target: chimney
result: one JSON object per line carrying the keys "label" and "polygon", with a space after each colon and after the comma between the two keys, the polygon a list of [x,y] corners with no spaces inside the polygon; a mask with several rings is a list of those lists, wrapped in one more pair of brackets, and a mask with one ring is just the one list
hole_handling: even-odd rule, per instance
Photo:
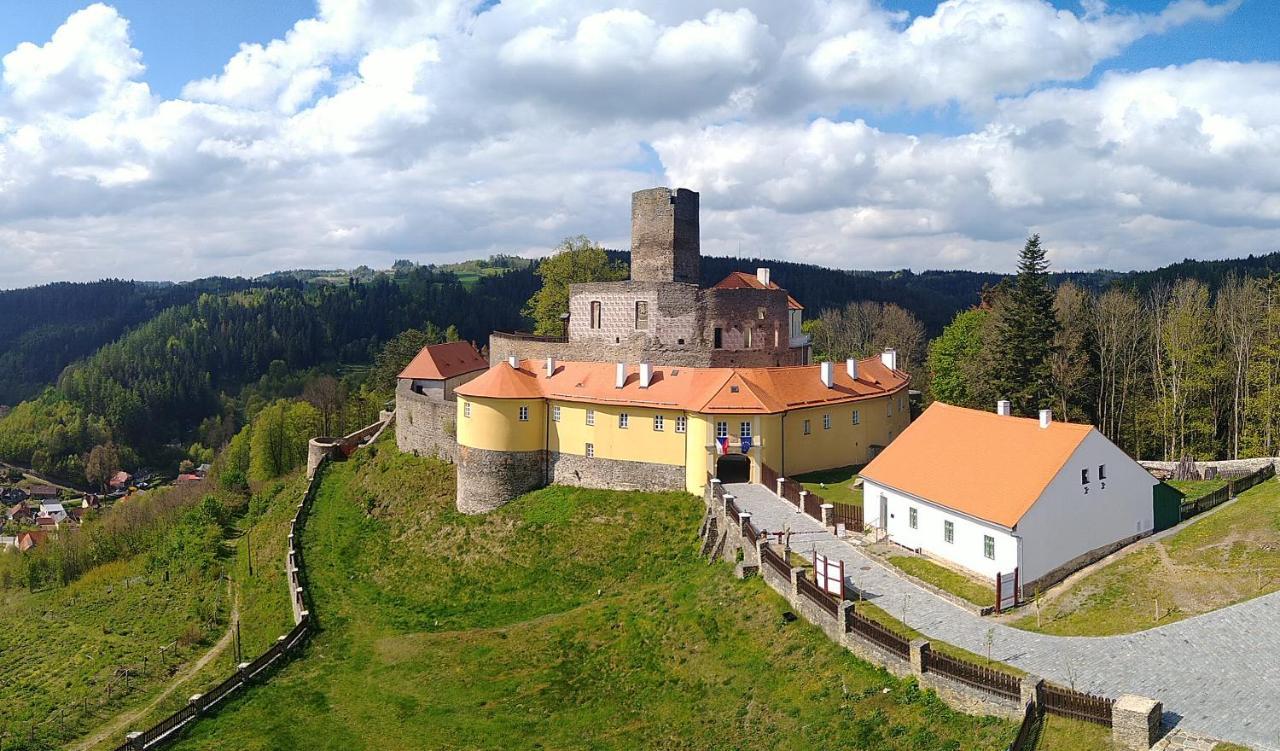
{"label": "chimney", "polygon": [[897,353],[895,348],[885,348],[881,355],[881,361],[885,367],[891,370],[897,370]]}
{"label": "chimney", "polygon": [[639,384],[640,388],[645,389],[651,385],[653,373],[653,365],[647,362],[642,362],[639,366]]}
{"label": "chimney", "polygon": [[820,374],[823,385],[828,388],[834,388],[834,368],[832,362],[827,361],[820,364]]}
{"label": "chimney", "polygon": [[546,374],[547,378],[551,378],[554,374],[556,367],[556,362],[555,358],[549,356],[546,360]]}
{"label": "chimney", "polygon": [[846,361],[846,370],[851,380],[857,380],[858,376],[858,361],[854,358],[848,358]]}
{"label": "chimney", "polygon": [[1041,428],[1048,428],[1052,421],[1052,410],[1048,409],[1043,409],[1039,411],[1039,424]]}
{"label": "chimney", "polygon": [[519,359],[516,355],[512,355],[508,357],[508,363],[512,369],[519,370]]}
{"label": "chimney", "polygon": [[1001,416],[1011,416],[1011,402],[1008,400],[998,400],[996,407],[996,413]]}
{"label": "chimney", "polygon": [[624,388],[627,376],[627,368],[625,362],[618,362],[616,365],[616,369],[615,388],[620,389]]}
{"label": "chimney", "polygon": [[771,273],[770,268],[764,267],[759,267],[756,271],[756,275],[759,282],[767,288],[770,284],[771,278]]}

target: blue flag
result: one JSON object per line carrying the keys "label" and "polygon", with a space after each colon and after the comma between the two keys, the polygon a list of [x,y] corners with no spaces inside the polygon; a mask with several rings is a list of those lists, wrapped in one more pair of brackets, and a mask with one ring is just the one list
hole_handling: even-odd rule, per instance
{"label": "blue flag", "polygon": [[743,454],[748,453],[752,446],[752,436],[748,435],[740,436],[740,449]]}

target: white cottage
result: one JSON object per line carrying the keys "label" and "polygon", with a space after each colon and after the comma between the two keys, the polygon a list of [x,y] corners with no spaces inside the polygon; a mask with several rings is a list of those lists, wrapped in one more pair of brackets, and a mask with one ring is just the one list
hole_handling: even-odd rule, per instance
{"label": "white cottage", "polygon": [[1091,426],[1053,421],[1049,410],[1042,411],[1039,420],[1010,416],[1008,402],[999,403],[996,414],[935,402],[863,470],[865,519],[894,542],[994,582],[996,576],[1017,572],[1021,591],[1027,596],[1064,578],[1068,574],[1153,531],[1155,478]]}

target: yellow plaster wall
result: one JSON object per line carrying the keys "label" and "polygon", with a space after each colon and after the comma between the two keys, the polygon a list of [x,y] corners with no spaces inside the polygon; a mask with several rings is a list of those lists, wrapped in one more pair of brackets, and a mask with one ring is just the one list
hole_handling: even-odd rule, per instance
{"label": "yellow plaster wall", "polygon": [[[550,449],[562,453],[584,456],[586,443],[593,443],[596,458],[616,459],[682,466],[686,461],[686,436],[676,432],[676,417],[684,413],[676,410],[661,410],[605,405],[590,406],[578,403],[552,401],[550,407],[560,406],[560,420],[551,422]],[[660,414],[664,419],[663,431],[656,431],[653,426],[653,417]],[[589,408],[595,411],[595,425],[586,425],[586,413]],[[629,416],[628,428],[619,428],[619,415],[624,412]]]}
{"label": "yellow plaster wall", "polygon": [[[776,467],[786,476],[843,466],[867,463],[870,459],[868,452],[871,445],[885,446],[909,424],[909,405],[904,391],[850,404],[816,407],[790,412],[785,417],[785,456]],[[831,414],[831,429],[823,429],[823,414]],[[860,424],[852,424],[852,411],[859,410]],[[811,433],[805,436],[803,426],[806,419],[810,421]]]}
{"label": "yellow plaster wall", "polygon": [[[479,449],[503,451],[531,451],[544,449],[546,436],[545,403],[542,399],[526,400],[477,398],[459,398],[457,409],[457,437],[460,445]],[[529,420],[524,422],[517,420],[520,406],[529,407]],[[470,418],[465,416],[465,407],[468,403],[472,405]]]}

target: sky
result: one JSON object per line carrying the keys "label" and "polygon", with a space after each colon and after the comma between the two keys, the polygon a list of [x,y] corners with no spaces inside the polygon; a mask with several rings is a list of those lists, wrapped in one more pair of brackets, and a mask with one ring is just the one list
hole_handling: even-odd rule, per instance
{"label": "sky", "polygon": [[271,0],[72,2],[68,0],[0,0],[0,288],[106,277],[169,280],[303,268],[387,267],[397,259],[444,263],[498,253],[545,254],[566,236],[584,234],[609,247],[628,248],[630,192],[658,184],[700,191],[703,253],[778,258],[845,268],[1011,270],[1026,235],[1040,233],[1055,269],[1150,268],[1186,258],[1221,258],[1280,251],[1280,5],[1272,0],[944,0],[538,0]]}

